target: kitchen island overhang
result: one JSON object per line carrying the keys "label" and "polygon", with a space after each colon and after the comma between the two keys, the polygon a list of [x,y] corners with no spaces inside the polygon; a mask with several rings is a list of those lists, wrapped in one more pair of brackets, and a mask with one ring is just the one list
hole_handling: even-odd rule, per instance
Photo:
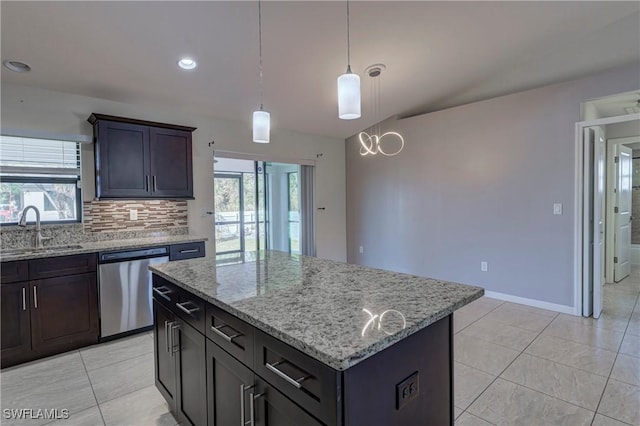
{"label": "kitchen island overhang", "polygon": [[[202,334],[202,345],[211,352],[223,349],[217,359],[229,355],[253,374],[253,379],[245,375],[247,391],[231,414],[256,424],[270,424],[268,414],[279,412],[273,400],[291,417],[297,408],[319,424],[453,424],[453,369],[452,312],[484,295],[482,288],[279,252],[267,251],[247,255],[237,263],[218,266],[214,257],[176,262],[151,268],[154,273],[154,307],[170,309],[183,331],[187,325]],[[205,352],[202,357],[208,390],[199,421],[211,424],[222,424],[216,418],[226,418],[221,407],[216,408],[216,397],[220,396],[215,380],[216,359]],[[156,352],[171,346],[171,353],[180,351],[179,329],[156,324]],[[163,385],[156,364],[156,383],[160,389]],[[175,292],[175,300],[162,293]],[[282,408],[289,402],[295,405],[288,410]]]}

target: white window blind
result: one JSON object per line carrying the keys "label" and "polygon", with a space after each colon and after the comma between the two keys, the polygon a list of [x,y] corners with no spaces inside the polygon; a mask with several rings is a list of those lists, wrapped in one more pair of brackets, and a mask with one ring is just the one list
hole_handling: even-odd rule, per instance
{"label": "white window blind", "polygon": [[0,172],[3,176],[50,175],[76,177],[80,176],[80,146],[78,142],[8,136],[2,135],[0,139]]}

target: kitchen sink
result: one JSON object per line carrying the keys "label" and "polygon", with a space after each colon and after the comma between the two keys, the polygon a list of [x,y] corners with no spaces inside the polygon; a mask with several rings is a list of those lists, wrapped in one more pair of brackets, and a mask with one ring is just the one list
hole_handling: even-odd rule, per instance
{"label": "kitchen sink", "polygon": [[3,249],[0,253],[5,256],[20,255],[36,253],[49,253],[58,251],[63,250],[69,250],[80,249],[84,248],[80,245],[61,245],[59,246],[47,246],[39,248],[31,248],[7,249]]}

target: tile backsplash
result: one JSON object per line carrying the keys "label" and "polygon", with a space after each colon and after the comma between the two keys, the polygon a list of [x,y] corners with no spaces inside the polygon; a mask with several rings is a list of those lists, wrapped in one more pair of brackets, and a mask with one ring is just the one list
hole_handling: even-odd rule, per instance
{"label": "tile backsplash", "polygon": [[[167,200],[95,200],[83,202],[83,215],[84,231],[88,233],[118,231],[150,231],[167,230],[175,228],[188,227],[187,201]],[[130,220],[130,212],[134,208],[137,212],[137,220]]]}
{"label": "tile backsplash", "polygon": [[[83,202],[83,223],[55,224],[42,226],[42,235],[50,238],[58,245],[105,241],[119,239],[131,239],[155,236],[188,235],[187,201],[165,200],[101,200]],[[27,229],[16,226],[6,226],[0,227],[0,249],[30,247],[32,243],[34,225],[30,223]],[[130,220],[130,209],[137,209],[137,220]]]}

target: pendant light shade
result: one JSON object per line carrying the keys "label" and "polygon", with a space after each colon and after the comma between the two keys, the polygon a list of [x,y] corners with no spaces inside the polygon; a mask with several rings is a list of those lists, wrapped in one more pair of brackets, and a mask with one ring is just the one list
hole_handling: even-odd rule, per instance
{"label": "pendant light shade", "polygon": [[263,106],[262,102],[264,97],[263,90],[263,73],[262,50],[262,30],[261,7],[261,1],[258,0],[258,15],[259,37],[259,86],[260,100],[261,102],[259,110],[253,112],[253,118],[252,122],[253,132],[253,143],[270,143],[270,113],[263,110]]}
{"label": "pendant light shade", "polygon": [[269,143],[270,139],[270,113],[262,110],[258,110],[253,112],[253,142],[258,143]]}
{"label": "pendant light shade", "polygon": [[360,77],[356,74],[352,73],[350,65],[350,23],[349,0],[346,1],[347,18],[347,68],[346,73],[338,77],[337,81],[338,97],[338,115],[340,119],[347,120],[357,119],[361,117],[361,105],[360,82]]}
{"label": "pendant light shade", "polygon": [[338,77],[337,81],[338,91],[338,114],[340,119],[348,120],[360,118],[361,114],[360,78],[358,75],[351,72],[350,68],[348,68],[346,73]]}

